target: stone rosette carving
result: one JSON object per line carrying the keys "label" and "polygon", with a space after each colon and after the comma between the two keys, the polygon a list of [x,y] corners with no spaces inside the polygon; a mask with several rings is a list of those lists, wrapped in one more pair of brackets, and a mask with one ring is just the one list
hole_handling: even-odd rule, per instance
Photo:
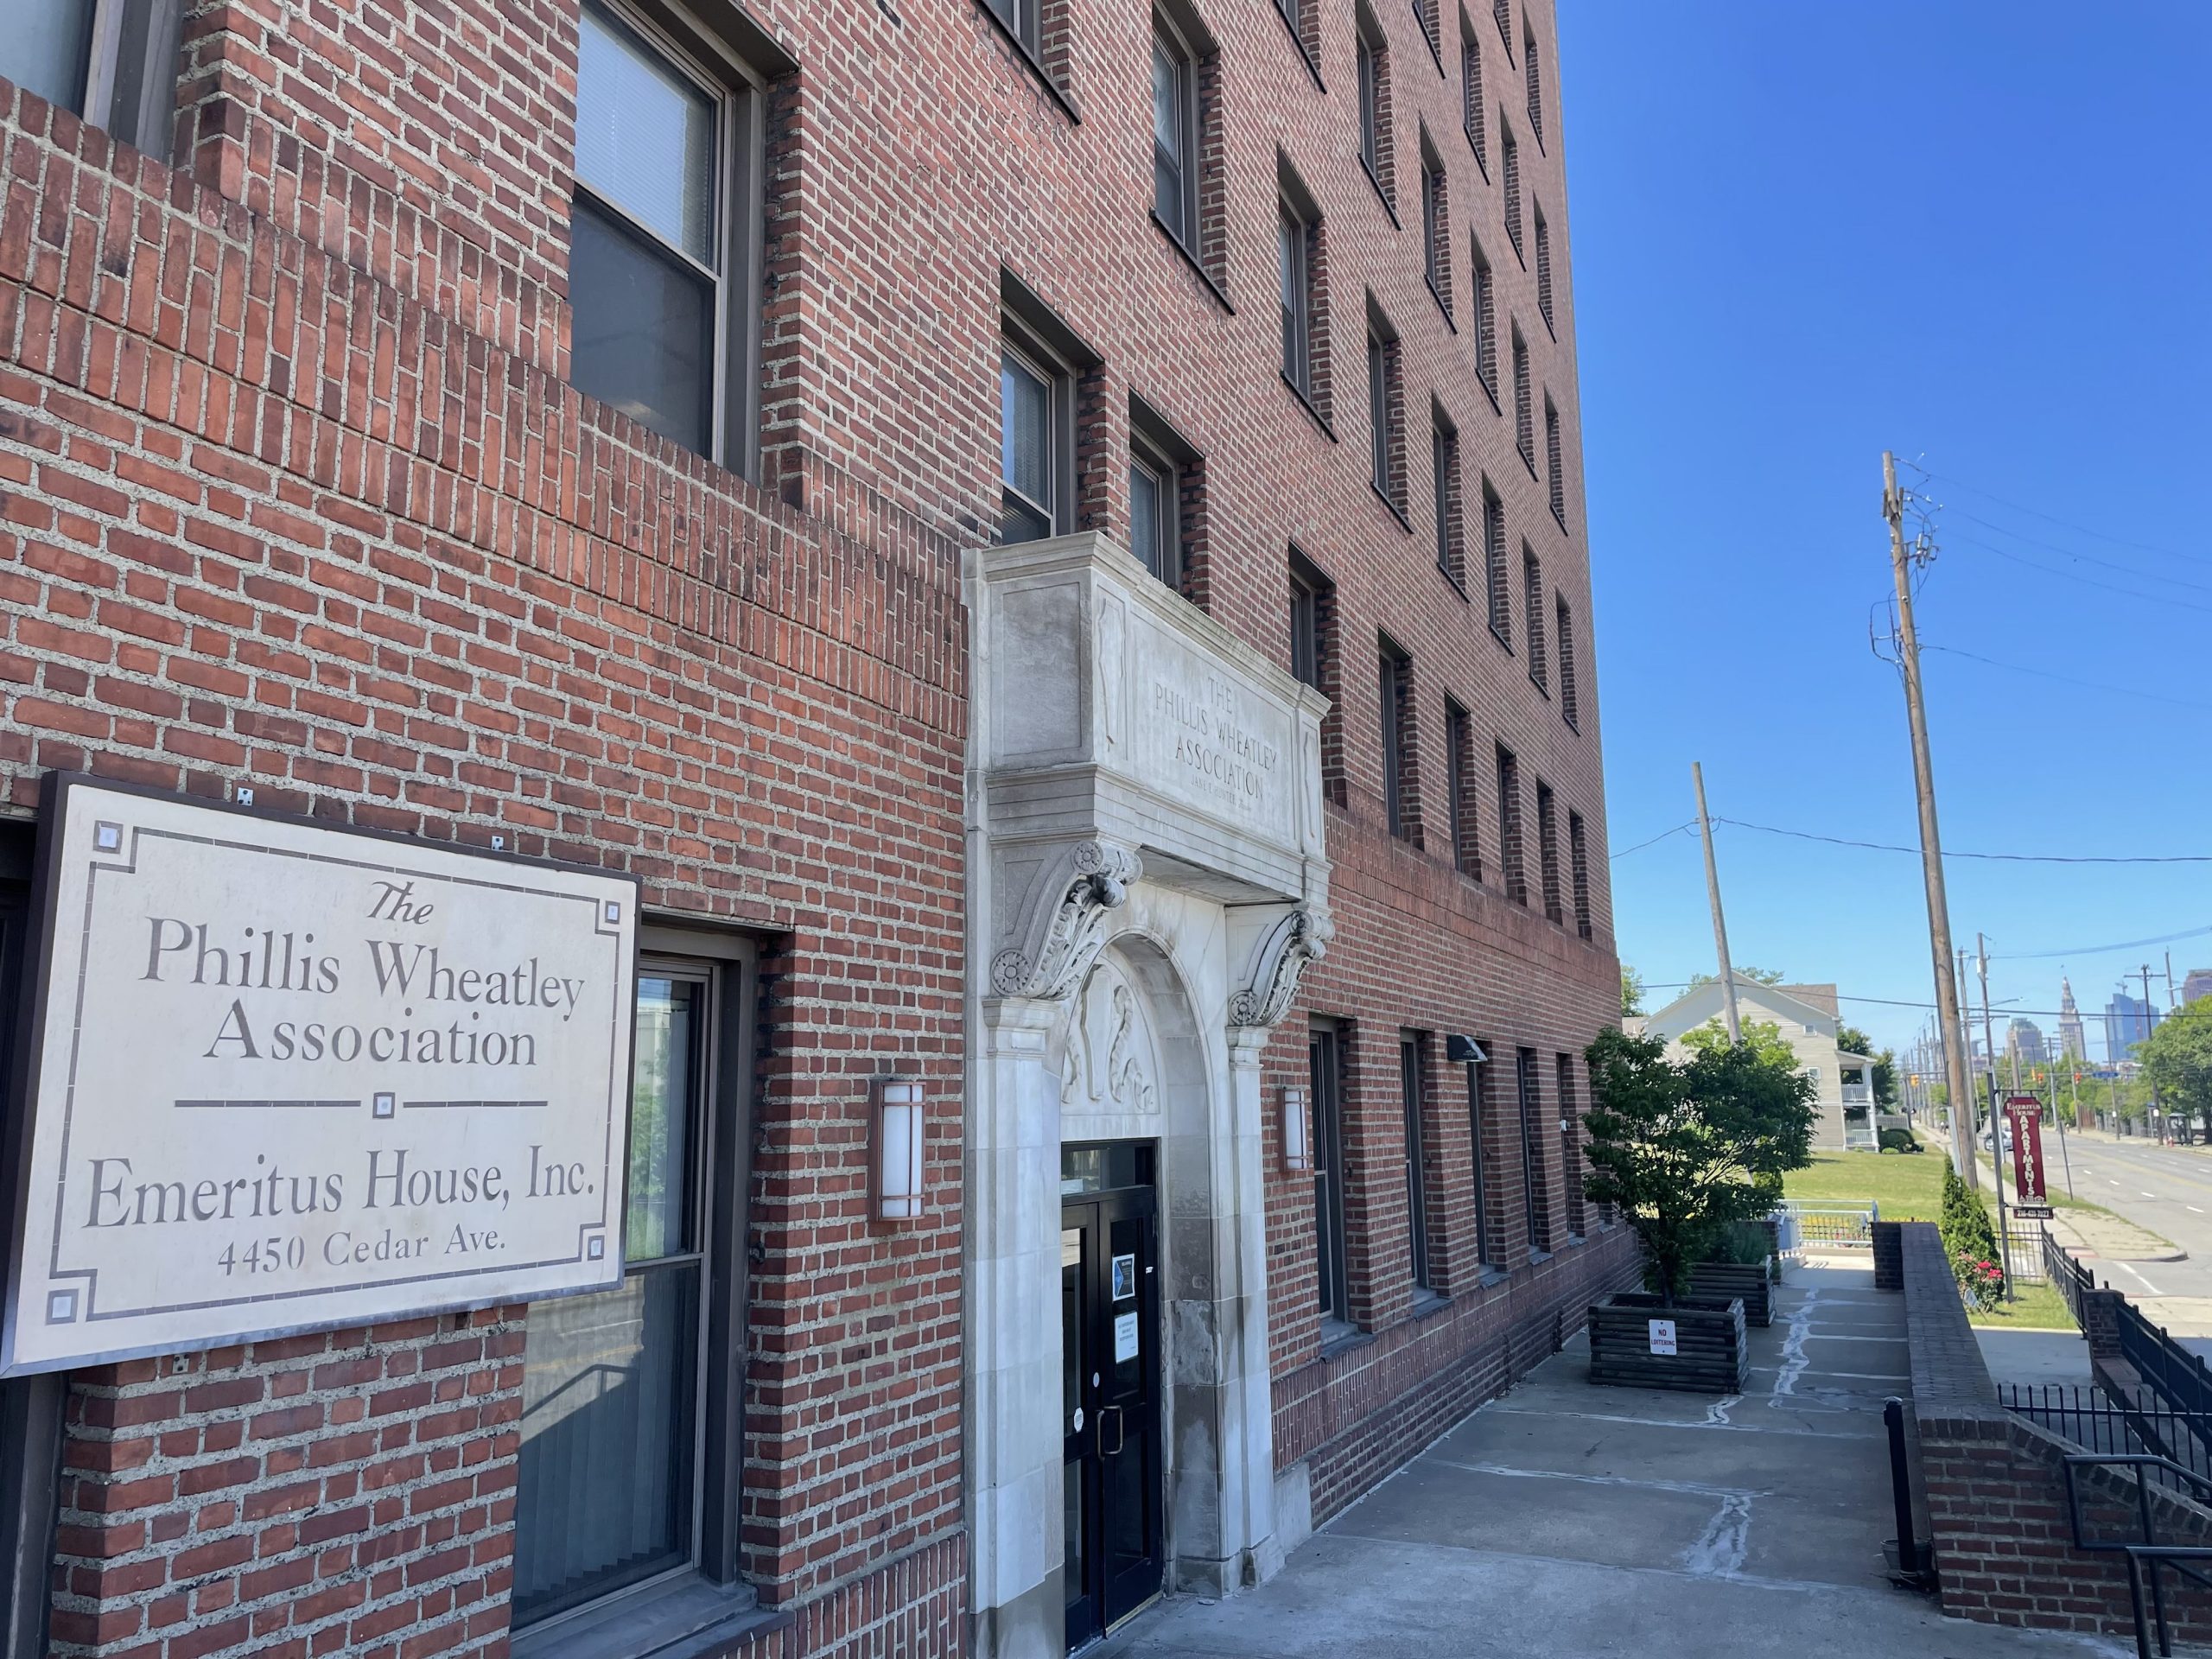
{"label": "stone rosette carving", "polygon": [[1058,1001],[1070,996],[1080,984],[1106,944],[1110,912],[1126,901],[1128,887],[1141,876],[1141,862],[1134,851],[1091,840],[1079,844],[1072,853],[1073,876],[1058,891],[1040,943],[1033,949],[1009,948],[998,952],[991,963],[991,989],[999,996]]}
{"label": "stone rosette carving", "polygon": [[1229,1023],[1235,1027],[1270,1028],[1281,1021],[1295,995],[1306,964],[1322,959],[1335,932],[1332,918],[1325,909],[1300,908],[1285,914],[1268,933],[1255,955],[1249,982],[1230,997]]}

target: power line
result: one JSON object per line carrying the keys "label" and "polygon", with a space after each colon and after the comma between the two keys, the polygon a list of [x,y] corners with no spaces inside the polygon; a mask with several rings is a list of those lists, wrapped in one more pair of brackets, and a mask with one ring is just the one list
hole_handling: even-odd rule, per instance
{"label": "power line", "polygon": [[2126,696],[2138,696],[2187,708],[2212,710],[2212,703],[2171,696],[2143,689],[2065,676],[2024,664],[2005,662],[1958,648],[1923,642],[1922,651],[1955,656],[1995,668],[2077,687]]}
{"label": "power line", "polygon": [[2050,960],[2084,957],[2170,944],[2212,933],[2212,925],[2157,937],[2077,949],[1993,956],[1993,960],[2003,961]]}
{"label": "power line", "polygon": [[2205,556],[2185,553],[2178,550],[2114,536],[2104,531],[2081,525],[1998,495],[1949,474],[1938,473],[1910,462],[1924,478],[1939,479],[1948,484],[2003,506],[2095,539],[2148,552],[2190,560],[2202,559]]}
{"label": "power line", "polygon": [[2055,569],[1979,538],[1954,532],[1946,537],[1947,541],[1976,546],[2024,568],[2155,605],[2175,607],[2212,614],[2212,606],[2197,604],[2166,594],[2147,594],[2064,569]]}
{"label": "power line", "polygon": [[1610,855],[1609,861],[1613,861],[1696,827],[1695,821],[1692,820],[1678,825],[1649,839]]}
{"label": "power line", "polygon": [[[2145,571],[2133,565],[2119,563],[2075,548],[2042,539],[1957,507],[1945,510],[1993,531],[2026,544],[2070,557],[2080,558],[2148,580],[2171,582],[2183,586],[2200,588],[2203,585],[2153,571]],[[2193,563],[2208,562],[2202,556],[2174,553],[2170,556]]]}
{"label": "power line", "polygon": [[[1945,859],[1970,859],[1986,861],[2071,864],[2212,864],[2212,855],[2078,855],[1977,852],[1944,850]],[[1777,836],[1852,848],[1919,855],[1920,849],[1897,844],[1876,842],[1753,823],[1726,817],[1716,817],[1715,823]]]}

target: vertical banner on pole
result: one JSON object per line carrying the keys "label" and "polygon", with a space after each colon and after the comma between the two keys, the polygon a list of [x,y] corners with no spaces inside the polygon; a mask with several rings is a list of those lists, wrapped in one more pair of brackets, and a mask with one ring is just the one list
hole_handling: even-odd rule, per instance
{"label": "vertical banner on pole", "polygon": [[2013,1096],[2007,1100],[2004,1116],[2011,1134],[2016,1192],[2022,1209],[2048,1209],[2046,1177],[2040,1140],[2041,1101],[2033,1096]]}

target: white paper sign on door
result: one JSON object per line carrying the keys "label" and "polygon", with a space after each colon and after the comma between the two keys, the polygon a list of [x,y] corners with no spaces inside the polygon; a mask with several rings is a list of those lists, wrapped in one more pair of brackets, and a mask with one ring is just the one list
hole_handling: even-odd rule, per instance
{"label": "white paper sign on door", "polygon": [[1674,1356],[1677,1354],[1676,1323],[1670,1319],[1652,1319],[1648,1321],[1649,1352],[1654,1355]]}
{"label": "white paper sign on door", "polygon": [[1117,1364],[1136,1358],[1139,1350],[1139,1321],[1137,1313],[1132,1312],[1116,1316],[1115,1322],[1115,1360]]}

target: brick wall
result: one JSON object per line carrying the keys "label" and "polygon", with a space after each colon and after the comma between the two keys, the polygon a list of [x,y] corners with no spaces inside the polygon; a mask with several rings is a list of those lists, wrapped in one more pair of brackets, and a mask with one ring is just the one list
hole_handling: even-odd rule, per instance
{"label": "brick wall", "polygon": [[[1942,1606],[1953,1616],[2011,1626],[2122,1634],[2133,1629],[2124,1558],[2118,1554],[2076,1549],[2072,1541],[2063,1458],[2079,1448],[2000,1408],[1934,1224],[1897,1224],[1921,1473]],[[2081,1475],[2086,1538],[2139,1541],[2139,1493],[2133,1478],[2115,1469],[2093,1469]],[[2212,1511],[2153,1486],[2150,1499],[2160,1541],[2212,1547]],[[2168,1608],[2177,1630],[2186,1641],[2212,1637],[2212,1591],[2169,1583]]]}

